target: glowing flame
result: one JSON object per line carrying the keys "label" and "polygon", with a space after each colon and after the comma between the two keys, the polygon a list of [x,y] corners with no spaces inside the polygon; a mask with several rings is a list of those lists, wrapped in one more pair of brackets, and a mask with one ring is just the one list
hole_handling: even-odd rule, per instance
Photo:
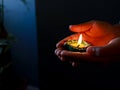
{"label": "glowing flame", "polygon": [[80,34],[78,41],[78,45],[80,45],[82,42],[82,34]]}

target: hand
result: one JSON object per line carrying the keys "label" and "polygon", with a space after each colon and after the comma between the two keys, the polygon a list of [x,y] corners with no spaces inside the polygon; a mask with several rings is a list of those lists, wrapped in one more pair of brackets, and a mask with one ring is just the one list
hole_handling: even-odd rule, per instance
{"label": "hand", "polygon": [[[117,61],[118,60],[120,53],[120,39],[119,35],[120,33],[119,28],[120,30],[120,25],[112,25],[106,22],[98,21],[91,21],[86,23],[75,25],[70,26],[70,30],[74,32],[78,32],[78,34],[74,34],[70,36],[69,36],[57,43],[56,47],[58,48],[55,50],[55,54],[63,61],[67,61],[71,63],[72,63],[73,66],[80,65],[78,64],[82,62],[99,63],[106,64],[114,61],[115,63],[115,57]],[[65,42],[69,39],[74,39],[78,38],[80,32],[81,34],[82,32],[83,38],[84,40],[89,42],[92,43],[93,46],[89,47],[85,53],[76,52],[72,52],[70,51],[64,50],[63,46],[64,42]]]}

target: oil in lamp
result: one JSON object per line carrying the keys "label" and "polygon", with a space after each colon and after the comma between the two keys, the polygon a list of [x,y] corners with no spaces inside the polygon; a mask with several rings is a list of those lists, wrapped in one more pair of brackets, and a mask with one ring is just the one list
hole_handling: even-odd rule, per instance
{"label": "oil in lamp", "polygon": [[68,50],[76,52],[85,52],[88,46],[89,47],[91,44],[83,40],[82,39],[82,35],[81,33],[78,39],[79,40],[69,40],[66,42],[64,44],[65,49]]}

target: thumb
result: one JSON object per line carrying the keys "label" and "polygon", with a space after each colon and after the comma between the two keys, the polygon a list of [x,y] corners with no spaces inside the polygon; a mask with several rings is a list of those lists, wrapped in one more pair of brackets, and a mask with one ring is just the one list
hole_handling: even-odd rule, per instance
{"label": "thumb", "polygon": [[92,46],[88,47],[86,51],[90,54],[92,55],[99,56],[108,56],[113,55],[111,56],[116,55],[120,55],[120,37],[118,38],[116,38],[110,41],[107,45],[103,46],[98,46],[100,47],[96,46]]}
{"label": "thumb", "polygon": [[87,22],[75,25],[69,25],[69,29],[73,32],[84,32],[91,29],[93,25],[95,22],[96,21],[90,21],[88,22]]}

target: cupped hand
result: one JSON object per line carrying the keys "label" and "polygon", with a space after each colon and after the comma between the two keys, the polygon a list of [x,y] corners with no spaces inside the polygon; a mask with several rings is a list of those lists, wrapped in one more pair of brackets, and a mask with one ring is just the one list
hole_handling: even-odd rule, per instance
{"label": "cupped hand", "polygon": [[89,41],[91,43],[95,46],[103,46],[107,44],[110,40],[118,36],[120,36],[120,25],[113,25],[107,22],[101,21],[93,20],[91,21],[75,25],[70,25],[69,28],[72,32],[75,32],[82,33],[83,37],[83,38],[85,41]]}
{"label": "cupped hand", "polygon": [[[56,46],[58,48],[55,50],[55,54],[60,58],[60,60],[64,61],[68,61],[68,62],[72,63],[73,66],[79,65],[79,63],[83,62],[87,62],[104,63],[112,62],[114,61],[119,60],[120,56],[120,38],[120,25],[112,25],[109,23],[102,21],[93,21],[95,20],[76,25],[70,25],[70,30],[74,32],[77,32],[77,34],[74,34],[65,38],[59,42],[58,42]],[[93,46],[88,47],[86,52],[85,53],[77,52],[68,51],[64,49],[64,46],[63,46],[66,41],[70,39],[78,39],[80,33],[82,33],[83,37],[84,40],[90,42]],[[116,60],[115,59],[116,57]]]}
{"label": "cupped hand", "polygon": [[116,38],[115,38],[110,41],[107,45],[103,46],[98,46],[100,47],[94,46],[92,46],[88,47],[86,52],[74,52],[62,49],[63,48],[58,48],[55,50],[55,54],[58,56],[61,61],[66,61],[72,64],[72,66],[77,66],[81,63],[98,63],[102,65],[107,65],[112,63],[117,62],[120,60],[120,37]]}

